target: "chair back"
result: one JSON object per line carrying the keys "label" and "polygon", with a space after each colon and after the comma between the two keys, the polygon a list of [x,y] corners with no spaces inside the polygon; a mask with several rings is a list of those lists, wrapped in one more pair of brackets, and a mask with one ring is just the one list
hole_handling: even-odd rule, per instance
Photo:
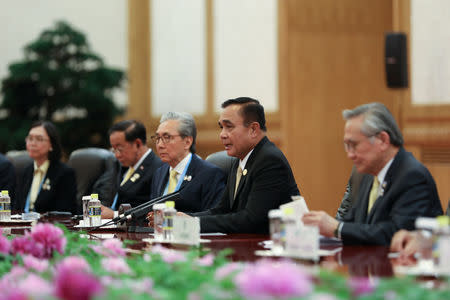
{"label": "chair back", "polygon": [[91,147],[93,148],[84,148],[73,151],[70,156],[67,164],[74,169],[77,183],[77,207],[78,213],[82,213],[81,204],[81,197],[93,193],[99,194],[99,198],[104,205],[110,206],[117,189],[117,177],[120,169],[120,165],[113,153],[105,149]]}
{"label": "chair back", "polygon": [[14,167],[17,179],[17,183],[18,182],[21,177],[22,179],[24,168],[29,165],[33,162],[33,159],[31,158],[26,150],[11,150],[6,153],[6,157],[10,160]]}
{"label": "chair back", "polygon": [[229,174],[232,167],[233,163],[237,158],[229,156],[225,150],[217,152],[211,154],[207,156],[205,160],[219,167],[226,175],[228,179],[228,174]]}

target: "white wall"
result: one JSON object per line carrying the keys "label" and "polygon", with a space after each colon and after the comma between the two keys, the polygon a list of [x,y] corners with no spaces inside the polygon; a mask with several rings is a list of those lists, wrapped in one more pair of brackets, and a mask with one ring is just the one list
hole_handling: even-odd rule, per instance
{"label": "white wall", "polygon": [[[109,67],[118,67],[126,72],[127,66],[127,0],[78,0],[74,1],[46,0],[33,1],[25,0],[0,0],[0,80],[8,76],[8,64],[24,58],[22,49],[25,45],[36,39],[43,30],[52,26],[59,20],[67,21],[76,29],[85,33],[93,51],[101,56]],[[115,100],[119,105],[126,105],[126,87],[122,91],[118,91],[114,94]]]}
{"label": "white wall", "polygon": [[450,103],[450,1],[446,0],[411,0],[411,76],[411,84],[412,102],[416,104],[435,104]]}
{"label": "white wall", "polygon": [[205,0],[151,0],[151,43],[152,47],[151,70],[152,111],[155,116],[168,111],[184,111],[199,115],[205,111],[206,99],[206,73],[205,4]]}
{"label": "white wall", "polygon": [[259,99],[264,106],[266,111],[278,111],[278,100],[277,25],[277,0],[214,0],[214,31],[215,101],[217,110],[224,100],[241,96],[247,96]]}

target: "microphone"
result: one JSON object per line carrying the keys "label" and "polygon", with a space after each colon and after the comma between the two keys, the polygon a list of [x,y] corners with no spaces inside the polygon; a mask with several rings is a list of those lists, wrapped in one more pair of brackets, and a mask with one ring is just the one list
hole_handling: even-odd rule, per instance
{"label": "microphone", "polygon": [[180,192],[178,191],[173,193],[165,195],[166,196],[160,199],[156,198],[153,200],[149,201],[147,205],[140,208],[132,212],[132,213],[125,217],[125,221],[126,220],[138,219],[147,214],[153,205],[159,203],[167,201],[175,201],[175,203],[177,199],[180,199]]}
{"label": "microphone", "polygon": [[141,217],[147,213],[148,213],[149,209],[152,205],[166,201],[171,199],[175,200],[180,198],[180,194],[181,188],[176,192],[175,192],[157,197],[151,200],[133,208],[126,211],[122,214],[106,223],[97,227],[103,227],[108,225],[115,224],[125,221]]}
{"label": "microphone", "polygon": [[153,204],[158,202],[154,202],[159,200],[164,199],[170,195],[177,193],[178,192],[176,192],[169,194],[160,196],[150,200],[126,211],[122,214],[116,217],[111,220],[112,223],[116,223],[120,220],[134,212],[134,211],[146,206],[150,204],[149,203]]}

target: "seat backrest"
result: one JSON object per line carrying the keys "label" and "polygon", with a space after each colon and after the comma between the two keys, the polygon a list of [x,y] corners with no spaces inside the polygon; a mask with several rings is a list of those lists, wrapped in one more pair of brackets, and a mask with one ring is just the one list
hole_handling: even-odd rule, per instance
{"label": "seat backrest", "polygon": [[231,169],[234,161],[238,159],[237,158],[229,156],[228,155],[226,151],[224,150],[225,151],[221,151],[213,153],[207,156],[205,160],[217,166],[224,171],[227,177],[230,172]]}
{"label": "seat backrest", "polygon": [[73,151],[70,156],[67,164],[74,169],[76,175],[77,187],[77,207],[78,213],[81,213],[81,197],[93,193],[99,194],[99,198],[104,205],[110,205],[116,192],[117,186],[117,175],[119,171],[120,165],[113,153],[105,149],[99,148],[84,148]]}
{"label": "seat backrest", "polygon": [[10,160],[14,167],[17,179],[17,182],[19,182],[19,179],[22,178],[24,168],[33,162],[33,159],[31,158],[26,150],[11,150],[6,153],[6,157]]}

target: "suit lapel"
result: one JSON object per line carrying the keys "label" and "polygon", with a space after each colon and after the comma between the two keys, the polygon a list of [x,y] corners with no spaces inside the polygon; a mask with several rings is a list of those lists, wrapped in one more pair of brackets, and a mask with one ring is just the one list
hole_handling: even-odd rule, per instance
{"label": "suit lapel", "polygon": [[[45,191],[49,191],[52,189],[53,181],[54,181],[56,176],[55,171],[55,167],[56,162],[50,162],[50,164],[46,174],[43,180],[43,185],[42,185],[35,202],[34,204],[35,210],[39,205],[40,203],[44,203],[48,201],[48,193]],[[44,184],[48,185],[48,187],[44,189]]]}
{"label": "suit lapel", "polygon": [[377,209],[381,204],[383,200],[384,195],[388,192],[389,189],[392,184],[393,178],[395,178],[395,173],[398,168],[398,166],[403,158],[406,152],[403,147],[401,147],[395,157],[392,163],[387,172],[383,181],[380,185],[381,190],[380,191],[380,195],[375,202],[372,208],[370,213],[367,217],[367,220],[369,224],[374,217],[374,214],[378,211]]}
{"label": "suit lapel", "polygon": [[229,178],[230,184],[228,184],[228,191],[230,203],[230,207],[232,208],[233,206],[235,197],[234,196],[236,177],[237,167],[238,169],[239,164],[239,160],[235,160],[237,161],[234,161],[233,166],[230,173]]}
{"label": "suit lapel", "polygon": [[181,189],[191,181],[194,177],[196,173],[196,169],[198,165],[198,162],[199,158],[195,155],[197,154],[192,153],[192,156],[191,161],[185,174],[186,180],[183,177],[182,181],[183,180],[180,186],[180,190]]}
{"label": "suit lapel", "polygon": [[[245,185],[248,176],[252,169],[252,166],[258,153],[263,146],[268,140],[268,138],[264,137],[255,147],[249,157],[246,163],[245,168],[241,177],[238,187],[236,191],[236,198],[234,195],[235,184],[232,185],[232,190],[230,190],[231,198],[231,206],[232,208],[235,201],[234,201],[239,195],[239,194]],[[234,167],[233,168],[232,179],[234,183],[236,182],[236,175],[240,160],[237,160]]]}

